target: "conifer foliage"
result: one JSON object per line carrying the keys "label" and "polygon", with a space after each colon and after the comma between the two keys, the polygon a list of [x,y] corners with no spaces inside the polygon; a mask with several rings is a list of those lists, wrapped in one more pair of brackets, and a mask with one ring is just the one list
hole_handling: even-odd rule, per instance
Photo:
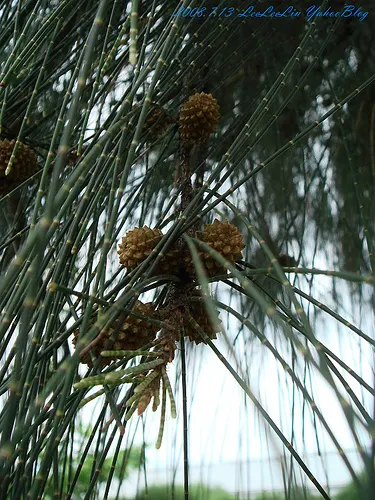
{"label": "conifer foliage", "polygon": [[[343,9],[340,0],[322,1],[320,15],[309,21],[304,6],[294,6],[294,15],[262,16],[267,1],[248,8],[241,0],[199,3],[175,0],[0,1],[0,499],[85,498],[124,498],[129,450],[137,440],[149,439],[148,445],[167,446],[177,471],[181,446],[185,499],[189,494],[189,448],[195,438],[194,415],[199,411],[192,394],[218,394],[212,426],[206,413],[198,420],[214,437],[227,416],[239,436],[238,462],[248,463],[252,436],[263,453],[277,453],[288,499],[295,486],[312,489],[323,498],[330,499],[329,473],[322,482],[325,446],[336,453],[363,500],[375,490],[374,443],[373,319],[375,178],[374,156],[375,76],[375,33],[368,18],[322,15]],[[218,365],[227,378],[232,396],[241,391],[234,409],[222,395],[215,376]],[[358,9],[374,14],[371,1],[364,0]],[[147,453],[139,463],[147,483]],[[304,458],[309,450],[321,458],[311,464]],[[85,493],[77,486],[84,472],[87,483]],[[278,2],[277,12],[284,12],[290,4]],[[208,378],[199,374],[212,362]],[[175,473],[168,471],[172,492]],[[355,460],[346,451],[355,448]],[[362,476],[356,471],[360,459]]]}

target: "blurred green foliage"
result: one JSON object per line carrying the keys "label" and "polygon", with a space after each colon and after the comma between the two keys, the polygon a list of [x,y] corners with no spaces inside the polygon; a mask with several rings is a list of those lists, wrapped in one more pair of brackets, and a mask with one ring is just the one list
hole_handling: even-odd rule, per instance
{"label": "blurred green foliage", "polygon": [[254,500],[286,500],[284,499],[291,500],[319,500],[319,497],[310,493],[306,489],[302,488],[295,488],[291,491],[283,493],[267,492],[263,492],[256,496]]}
{"label": "blurred green foliage", "polygon": [[[172,487],[169,485],[158,485],[156,486],[151,486],[146,490],[144,490],[137,495],[134,500],[142,500],[146,498],[149,500],[165,500],[172,498],[175,500],[184,500],[184,490],[182,486],[175,486],[172,493]],[[263,492],[255,496],[254,500],[320,500],[320,496],[312,493],[308,490],[304,488],[295,488],[288,492]],[[193,485],[189,490],[189,500],[235,500],[235,495],[221,488],[209,488],[203,485]],[[363,500],[355,484],[351,482],[340,490],[338,493],[332,496],[332,500]],[[373,497],[369,491],[364,500],[371,500]]]}
{"label": "blurred green foliage", "polygon": [[[184,500],[184,488],[181,486],[175,486],[173,490],[173,497],[172,494],[172,488],[168,485],[160,485],[156,486],[152,486],[147,489],[147,496],[146,491],[142,491],[136,498],[135,500],[141,500],[145,498],[149,500],[165,500],[172,498],[175,500]],[[221,488],[209,488],[203,485],[193,485],[189,490],[189,500],[235,500],[235,496]]]}
{"label": "blurred green foliage", "polygon": [[[74,473],[81,465],[81,470],[74,488],[74,500],[84,499],[92,476],[92,471],[95,466],[96,457],[94,452],[89,452],[81,464],[82,451],[86,436],[92,432],[91,426],[85,427],[79,424],[76,430],[78,437],[75,443],[75,451],[72,452],[72,458],[70,471],[67,475],[66,465],[62,461],[58,463],[59,472],[64,478],[64,489],[70,487]],[[120,450],[117,456],[117,464],[113,471],[113,479],[120,482],[129,475],[131,471],[139,469],[143,462],[143,450],[139,447],[134,446],[130,449]],[[114,459],[114,455],[110,454],[104,461],[99,474],[96,486],[98,492],[104,487],[110,474]],[[65,498],[59,491],[54,491],[53,475],[46,485],[44,500],[51,500],[54,498]],[[60,484],[59,490],[62,488]],[[70,472],[73,471],[73,476]]]}

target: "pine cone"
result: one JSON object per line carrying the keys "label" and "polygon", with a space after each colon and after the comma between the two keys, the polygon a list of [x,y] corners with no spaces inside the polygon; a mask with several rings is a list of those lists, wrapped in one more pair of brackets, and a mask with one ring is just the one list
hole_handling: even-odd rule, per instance
{"label": "pine cone", "polygon": [[176,122],[172,117],[168,116],[162,108],[157,108],[156,110],[150,113],[147,117],[145,122],[144,129],[150,132],[150,135],[154,137],[158,137],[162,135],[166,130],[170,124]]}
{"label": "pine cone", "polygon": [[[94,357],[98,357],[103,350],[136,350],[145,345],[153,341],[159,328],[157,325],[150,323],[146,320],[129,315],[118,332],[115,340],[110,339],[117,325],[118,327],[118,319],[114,326],[100,331],[93,345],[90,350]],[[155,310],[152,303],[144,303],[137,301],[133,310],[135,312],[148,317],[155,315]],[[93,365],[90,354],[86,352],[81,358],[81,362],[91,366]],[[101,360],[101,366],[109,365],[113,361],[121,358],[115,357],[106,357]],[[73,343],[75,346],[79,338],[79,331],[75,331],[74,335]],[[93,326],[92,322],[89,327]]]}
{"label": "pine cone", "polygon": [[[118,251],[120,264],[123,264],[129,272],[134,269],[148,257],[159,242],[161,241],[163,234],[160,229],[153,229],[146,226],[140,228],[136,228],[127,232],[126,236],[122,238]],[[180,253],[178,247],[171,247],[168,251],[160,260],[154,274],[178,274],[180,266]]]}
{"label": "pine cone", "polygon": [[8,181],[6,177],[4,178],[0,176],[0,197],[4,196],[12,191],[19,186],[19,183],[18,182],[14,182]]}
{"label": "pine cone", "polygon": [[[223,256],[227,260],[233,264],[238,260],[242,258],[242,249],[245,247],[242,236],[236,227],[228,222],[221,222],[216,218],[214,223],[206,225],[203,232],[198,239],[204,242]],[[205,251],[199,250],[199,254],[209,278],[210,277],[227,273],[227,270]],[[191,276],[195,276],[196,271],[190,254],[185,260],[186,270]]]}
{"label": "pine cone", "polygon": [[297,261],[291,256],[287,254],[280,254],[277,259],[280,265],[284,267],[296,267],[297,265]]}
{"label": "pine cone", "polygon": [[[153,341],[159,328],[158,326],[143,319],[133,316],[129,316],[123,325],[117,337],[114,347],[115,349],[136,350],[150,342]],[[150,302],[145,304],[137,300],[134,310],[135,312],[147,317],[152,317],[155,313],[154,305]]]}
{"label": "pine cone", "polygon": [[170,275],[174,275],[176,276],[180,274],[180,269],[182,264],[181,255],[181,251],[179,247],[173,244],[168,250],[166,254],[160,260],[157,265],[156,269],[154,273],[156,275],[164,275],[162,274]]}
{"label": "pine cone", "polygon": [[220,115],[220,108],[215,98],[213,98],[211,94],[207,94],[202,92],[201,94],[197,93],[190,97],[182,106],[180,111],[179,126],[181,141],[188,145],[191,144],[198,144],[207,142],[210,136],[215,130],[219,121]]}
{"label": "pine cone", "polygon": [[[203,299],[198,290],[193,293],[194,298],[199,298],[199,300],[191,300],[184,308],[184,328],[185,336],[189,337],[190,341],[194,342],[197,344],[203,342],[203,338],[193,325],[192,319],[195,321],[208,337],[211,340],[217,339],[216,333],[220,332],[220,328],[215,328],[215,325],[211,321],[206,309]],[[219,314],[216,310],[218,320],[220,321]]]}
{"label": "pine cone", "polygon": [[5,172],[12,154],[16,141],[5,139],[0,141],[0,193],[5,194],[9,192],[34,174],[37,170],[36,153],[23,143],[19,143],[12,167],[10,172],[6,177]]}
{"label": "pine cone", "polygon": [[134,269],[148,257],[152,251],[161,240],[163,236],[161,229],[151,229],[146,226],[140,228],[135,228],[132,230],[127,232],[125,237],[123,237],[118,249],[120,264],[123,264],[129,272]]}

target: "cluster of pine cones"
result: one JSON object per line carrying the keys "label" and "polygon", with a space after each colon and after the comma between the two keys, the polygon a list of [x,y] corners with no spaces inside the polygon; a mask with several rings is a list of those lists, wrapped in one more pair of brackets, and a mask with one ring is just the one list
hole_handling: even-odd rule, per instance
{"label": "cluster of pine cones", "polygon": [[[98,357],[103,350],[136,350],[154,341],[159,328],[145,319],[138,318],[130,315],[122,325],[117,325],[118,332],[116,336],[116,323],[113,327],[101,331],[88,348],[84,349],[81,355],[81,362],[92,366],[92,360]],[[220,330],[220,320],[218,314],[214,321],[209,317],[202,297],[197,287],[180,303],[167,313],[172,317],[165,322],[174,332],[174,339],[178,338],[179,327],[183,327],[184,335],[197,344],[203,341],[199,328],[203,331],[210,340],[216,339],[216,335]],[[126,267],[128,271],[133,270],[149,256],[163,237],[162,231],[145,226],[127,232],[126,236],[122,238],[118,251],[120,263]],[[213,224],[206,225],[204,229],[197,237],[219,253],[228,261],[233,264],[242,257],[243,239],[237,228],[228,222],[221,222],[216,219]],[[163,255],[155,271],[156,274],[187,274],[194,280],[195,270],[191,256],[184,254],[180,246],[175,246]],[[207,274],[211,277],[220,274],[226,274],[227,270],[216,261],[209,253],[199,250],[199,254]],[[133,311],[147,317],[159,318],[152,303],[143,304],[138,300]],[[109,364],[120,357],[115,356],[102,358],[101,367]],[[73,342],[75,346],[79,338],[79,331],[75,331]]]}
{"label": "cluster of pine cones", "polygon": [[[220,116],[219,107],[214,97],[210,94],[202,93],[193,94],[180,108],[179,125],[180,138],[183,144],[188,145],[204,143],[208,140],[211,134],[216,129]],[[37,172],[37,164],[35,152],[22,142],[18,142],[13,164],[9,175],[5,175],[6,170],[16,144],[16,140],[4,139],[0,141],[0,196],[7,194]],[[161,134],[165,131],[169,124],[174,123],[176,120],[166,114],[162,108],[158,108],[155,112],[150,114],[147,119],[145,125],[151,132],[152,136],[157,136]]]}
{"label": "cluster of pine cones", "polygon": [[[92,367],[92,358],[97,358],[103,350],[136,350],[154,341],[159,328],[153,323],[149,322],[146,318],[164,319],[155,310],[152,303],[144,304],[138,300],[133,311],[146,317],[142,319],[130,315],[120,327],[116,335],[116,324],[110,328],[101,331],[88,348],[83,350],[80,361]],[[208,314],[202,297],[197,287],[185,300],[175,306],[168,314],[174,317],[165,323],[173,327],[178,335],[179,327],[183,327],[185,336],[197,344],[203,341],[198,329],[202,330],[210,340],[216,339],[216,335],[220,330],[220,322],[218,314],[213,322]],[[122,238],[118,251],[120,263],[126,267],[128,271],[133,270],[149,256],[163,237],[162,231],[145,226],[127,232],[126,236]],[[243,238],[237,228],[228,222],[221,222],[216,219],[213,224],[207,224],[202,232],[196,235],[198,239],[204,242],[233,264],[242,257],[242,250],[244,246]],[[175,246],[163,255],[156,269],[156,274],[163,273],[189,275],[192,280],[196,277],[195,270],[191,256],[185,254],[179,246]],[[207,252],[199,250],[199,254],[207,274],[211,277],[221,274],[226,274],[227,270],[222,266]],[[103,358],[101,362],[102,367],[120,358],[117,356]],[[74,333],[74,344],[78,342],[79,332]]]}
{"label": "cluster of pine cones", "polygon": [[[144,303],[137,301],[132,311],[145,317],[141,318],[131,315],[120,325],[118,319],[111,327],[101,330],[92,342],[81,351],[80,362],[86,364],[90,367],[93,366],[95,359],[99,357],[103,351],[134,351],[154,342],[160,326],[149,321],[150,317],[158,319],[159,315],[152,303]],[[184,335],[197,344],[203,341],[198,329],[202,329],[209,339],[216,339],[216,335],[220,330],[220,322],[218,314],[215,323],[211,321],[206,311],[204,301],[197,288],[185,303],[177,306],[172,312],[175,322],[174,327],[176,331],[181,325],[184,329]],[[100,365],[103,367],[123,357],[115,354],[110,357],[102,357]],[[77,329],[74,333],[73,343],[76,347],[80,337],[80,333]],[[98,318],[99,312],[88,327],[92,327]]]}
{"label": "cluster of pine cones", "polygon": [[[163,237],[163,232],[159,229],[154,229],[144,226],[127,232],[126,236],[122,238],[118,251],[120,263],[125,266],[128,271],[133,270],[149,256]],[[213,224],[207,224],[202,232],[195,234],[197,238],[208,245],[228,261],[233,264],[242,257],[242,250],[244,246],[242,235],[236,227],[228,222],[221,222],[216,219]],[[192,278],[195,278],[196,273],[191,255],[185,256],[178,246],[173,246],[161,258],[155,270],[155,274],[171,274],[178,275],[186,273]],[[211,277],[227,273],[227,270],[207,252],[200,250],[198,252],[208,276]]]}
{"label": "cluster of pine cones", "polygon": [[37,170],[36,153],[26,145],[20,142],[18,144],[16,152],[10,173],[6,176],[5,174],[8,164],[13,152],[16,142],[15,140],[2,139],[4,140],[0,140],[0,196],[7,194],[31,176],[36,173]]}
{"label": "cluster of pine cones", "polygon": [[[137,300],[134,311],[144,316],[163,319],[166,329],[173,330],[172,343],[178,338],[179,327],[183,327],[184,335],[197,344],[203,341],[199,329],[203,330],[209,339],[215,339],[220,327],[220,322],[218,314],[214,322],[209,318],[200,290],[196,288],[180,303],[173,306],[168,312],[169,319],[162,317],[162,311],[155,311],[152,303],[143,304]],[[82,351],[81,362],[92,366],[93,360],[99,356],[103,350],[136,350],[154,341],[158,330],[154,324],[130,315],[122,325],[116,325],[99,333],[92,343]],[[217,127],[220,116],[219,106],[211,94],[201,93],[193,94],[181,107],[178,123],[181,144],[189,146],[206,142]],[[131,230],[123,237],[118,250],[120,264],[124,265],[127,271],[132,271],[150,255],[163,237],[162,231],[145,226]],[[228,222],[222,222],[215,220],[213,224],[206,225],[203,231],[195,234],[196,238],[201,240],[232,264],[241,258],[244,245],[242,237],[237,228]],[[154,275],[169,274],[196,279],[196,272],[192,257],[177,243],[162,255],[154,271]],[[165,132],[168,125],[177,121],[170,117],[159,107],[147,117],[145,127],[152,136],[158,136]],[[208,277],[227,273],[225,267],[220,264],[208,253],[197,249]],[[115,356],[102,358],[102,366],[109,364],[117,358]],[[79,332],[75,331],[73,343],[76,345],[79,338]],[[168,333],[164,340],[168,343]]]}

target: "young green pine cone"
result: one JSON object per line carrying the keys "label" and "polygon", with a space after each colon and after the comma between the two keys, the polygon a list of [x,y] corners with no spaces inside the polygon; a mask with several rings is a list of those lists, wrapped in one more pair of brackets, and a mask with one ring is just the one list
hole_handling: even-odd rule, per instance
{"label": "young green pine cone", "polygon": [[181,107],[179,119],[179,128],[181,141],[187,145],[198,144],[207,142],[210,136],[215,130],[218,124],[220,117],[220,108],[216,100],[212,95],[203,92],[192,95]]}
{"label": "young green pine cone", "polygon": [[[233,264],[242,258],[242,249],[245,247],[242,236],[236,226],[233,225],[228,222],[221,222],[216,218],[214,223],[206,225],[203,231],[198,238],[220,254],[228,261]],[[226,269],[208,253],[202,250],[198,250],[200,258],[209,277],[228,273]],[[196,276],[196,271],[190,254],[185,260],[186,270],[192,276]]]}
{"label": "young green pine cone", "polygon": [[37,170],[36,156],[35,152],[23,143],[18,143],[17,151],[9,174],[5,175],[6,170],[14,148],[16,141],[5,139],[0,141],[0,195],[5,194],[9,192],[34,174]]}
{"label": "young green pine cone", "polygon": [[[119,245],[118,253],[120,264],[124,265],[129,272],[134,269],[148,257],[159,242],[161,241],[163,234],[160,229],[152,229],[145,226],[141,228],[136,228],[127,232],[126,236],[122,238],[122,241]],[[178,274],[180,266],[180,253],[178,247],[171,247],[168,251],[160,260],[154,274]]]}
{"label": "young green pine cone", "polygon": [[[85,352],[81,357],[81,362],[91,366],[93,365],[90,354],[97,358],[103,350],[136,350],[146,345],[154,340],[159,327],[155,324],[151,323],[144,319],[129,315],[123,324],[115,337],[115,341],[110,338],[118,325],[118,320],[109,328],[101,330],[97,337],[91,342],[91,346],[89,352]],[[137,300],[133,311],[147,317],[151,317],[156,313],[152,303],[143,303]],[[102,358],[101,362],[101,366],[109,365],[113,361],[121,358],[115,356]],[[75,331],[74,334],[73,344],[75,345],[79,339],[79,331]],[[92,327],[93,323],[88,326]]]}

